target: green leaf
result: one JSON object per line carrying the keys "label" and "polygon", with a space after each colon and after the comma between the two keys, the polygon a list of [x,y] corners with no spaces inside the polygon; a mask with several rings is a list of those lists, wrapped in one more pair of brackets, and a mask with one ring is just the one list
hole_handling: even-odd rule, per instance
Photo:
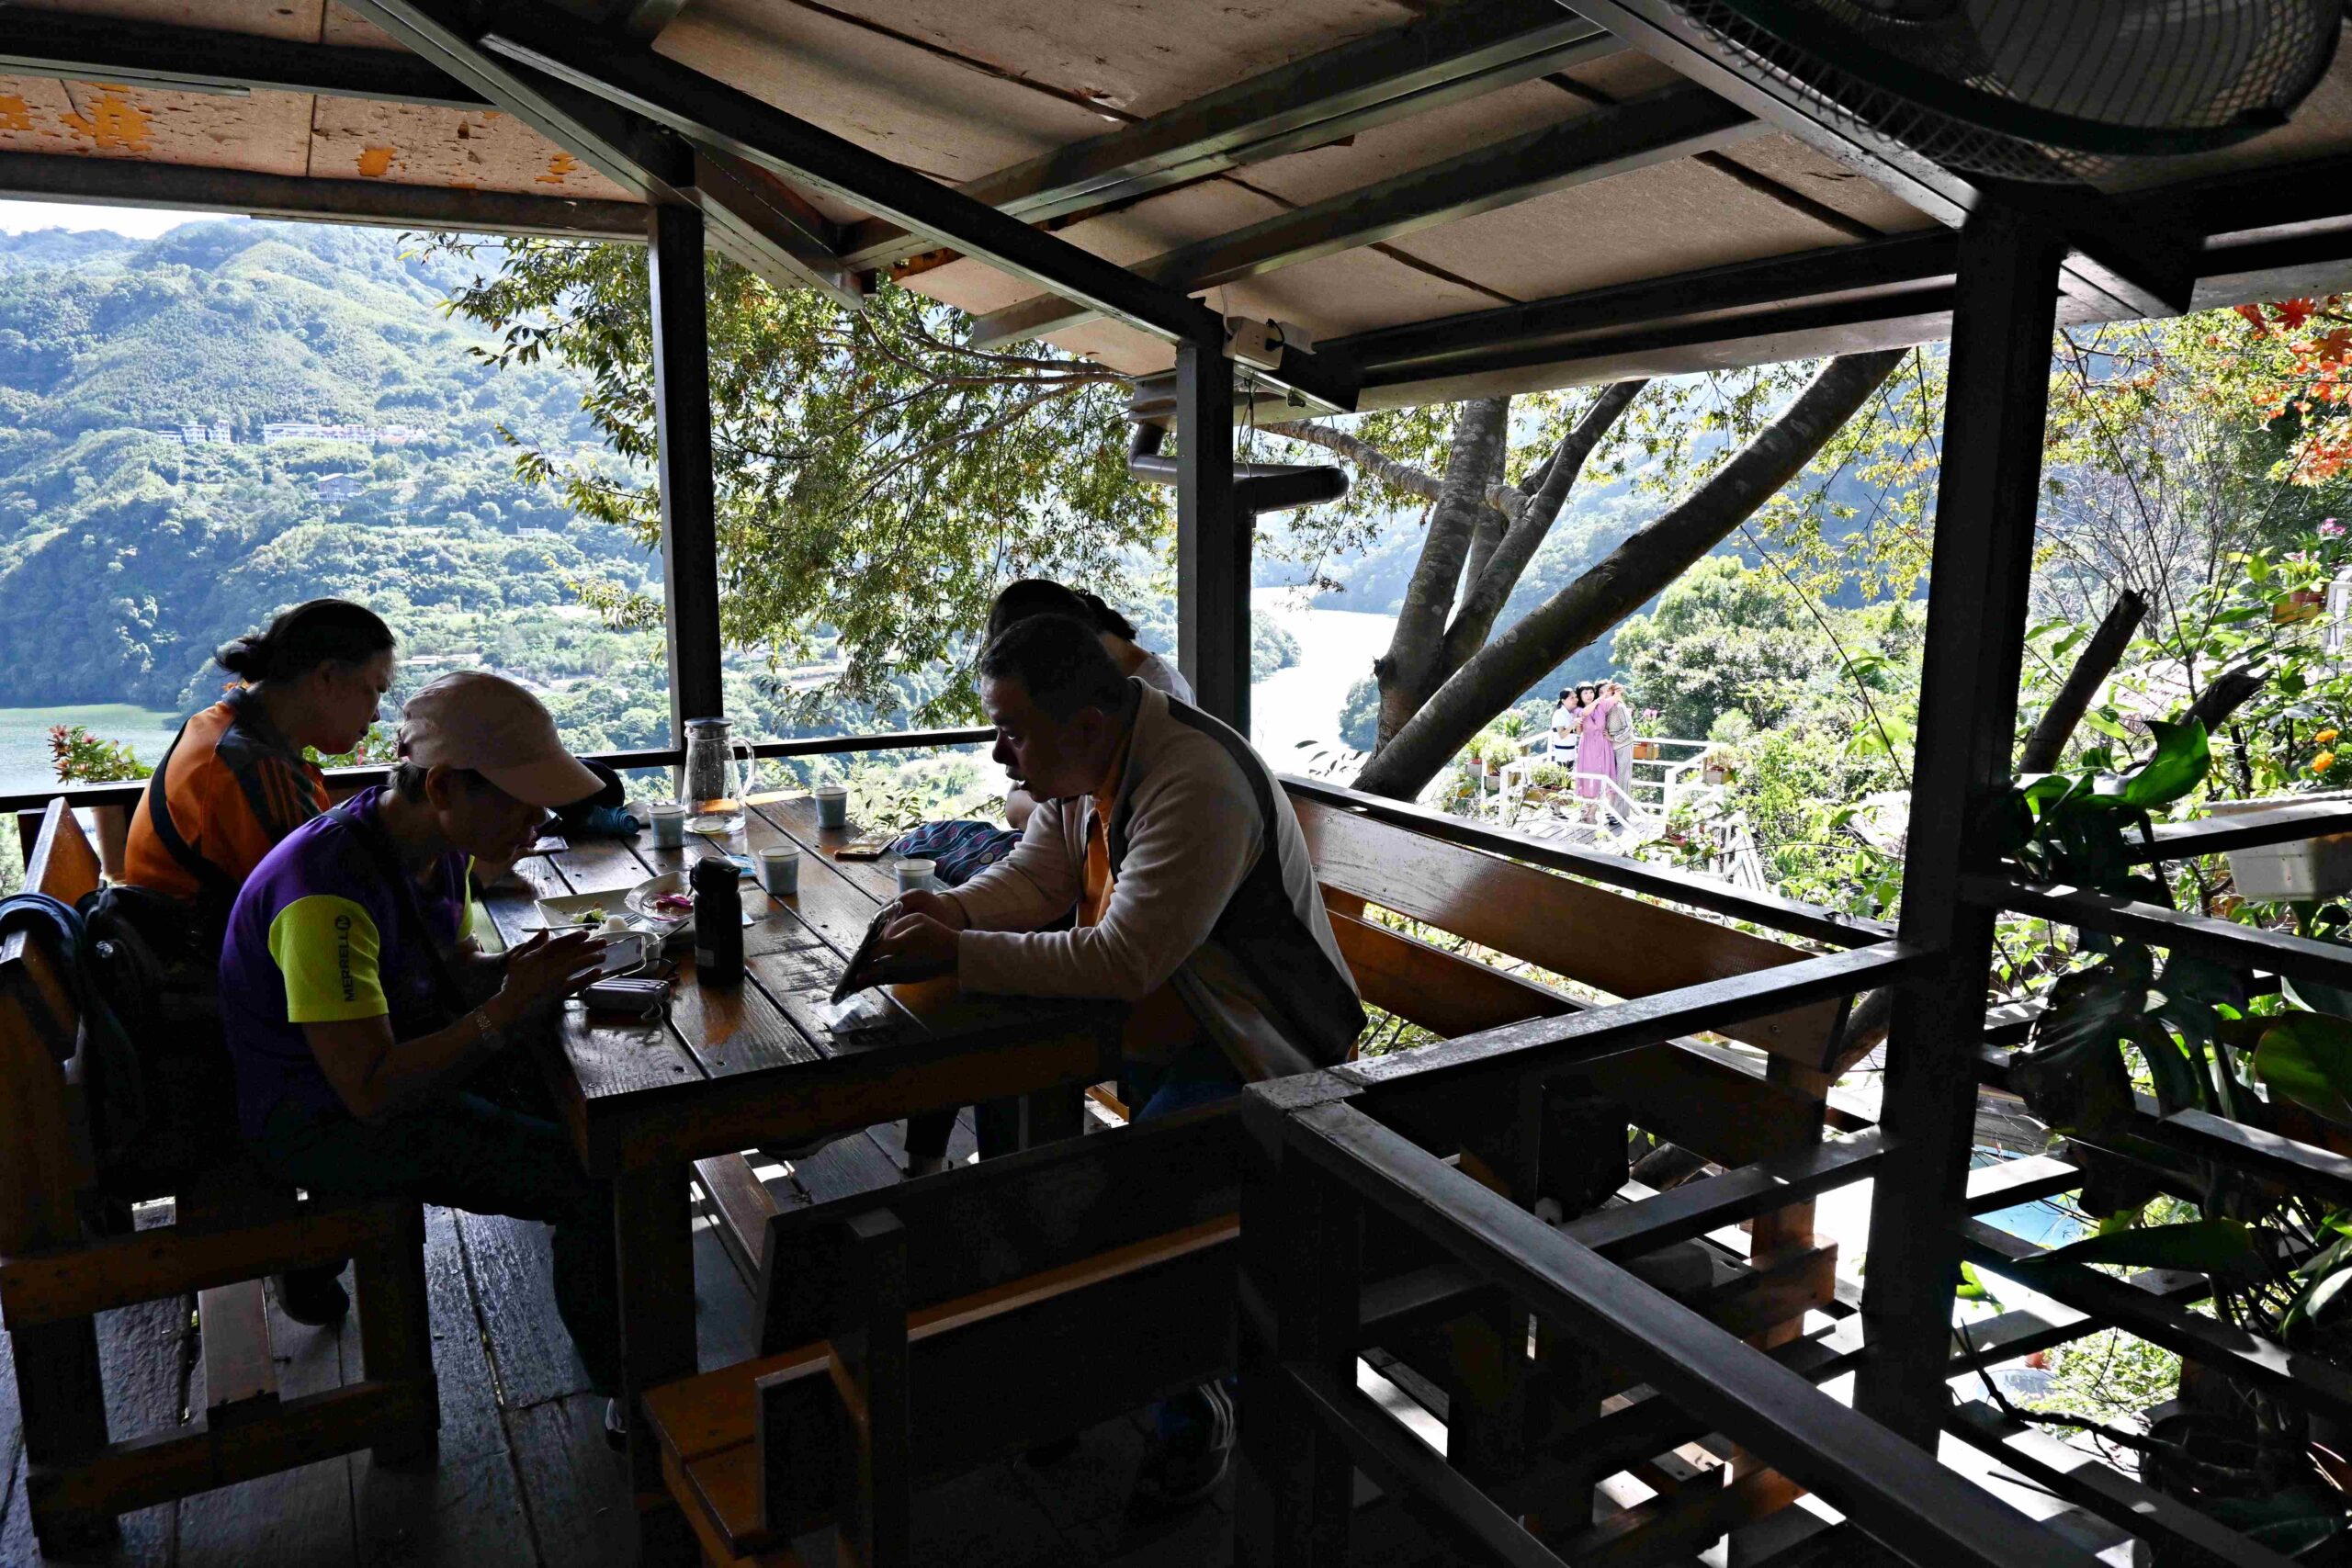
{"label": "green leaf", "polygon": [[2273,1092],[2333,1121],[2352,1124],[2352,1018],[2309,1012],[2284,1017],[2265,1032],[2255,1052],[2255,1070],[2265,1085]]}
{"label": "green leaf", "polygon": [[2143,1020],[2132,1029],[2132,1037],[2147,1065],[2162,1113],[2168,1115],[2182,1110],[2208,1108],[2202,1076],[2184,1055],[2181,1047],[2168,1030],[2154,1020]]}
{"label": "green leaf", "polygon": [[2130,733],[2120,723],[2098,710],[2093,709],[2085,711],[2081,720],[2084,724],[2098,732],[2119,740],[2130,740]]}
{"label": "green leaf", "polygon": [[1990,1299],[1990,1293],[1984,1285],[1970,1263],[1962,1261],[1960,1267],[1961,1282],[1954,1291],[1955,1299],[1969,1302],[1981,1302]]}
{"label": "green leaf", "polygon": [[2201,721],[2192,718],[2179,725],[2154,719],[2149,724],[2157,746],[2150,759],[2124,781],[2120,795],[2125,802],[2144,809],[2167,805],[2187,795],[2206,778],[2211,761],[2208,735]]}
{"label": "green leaf", "polygon": [[2282,985],[2290,998],[2311,1011],[2341,1016],[2352,1016],[2352,990],[2324,983],[2281,976]]}
{"label": "green leaf", "polygon": [[2283,1555],[2295,1556],[2342,1533],[2346,1527],[2346,1507],[2341,1495],[2308,1485],[2256,1498],[2225,1497],[2212,1501],[2205,1509],[2214,1520]]}
{"label": "green leaf", "polygon": [[2324,1317],[2332,1314],[2334,1305],[2347,1285],[2352,1285],[2352,1271],[2338,1268],[2315,1282],[2296,1303],[2296,1307],[2306,1319],[2316,1325]]}
{"label": "green leaf", "polygon": [[2244,1223],[2224,1217],[2141,1228],[2088,1237],[2017,1265],[2022,1270],[2066,1264],[2102,1264],[2123,1267],[2179,1269],[2208,1273],[2231,1273],[2251,1261],[2255,1255],[2252,1233]]}

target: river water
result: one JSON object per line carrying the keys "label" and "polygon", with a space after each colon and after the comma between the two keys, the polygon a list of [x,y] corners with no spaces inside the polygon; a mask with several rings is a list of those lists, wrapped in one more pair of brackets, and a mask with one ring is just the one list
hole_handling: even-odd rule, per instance
{"label": "river water", "polygon": [[[1325,772],[1332,759],[1325,755],[1318,768],[1317,753],[1340,751],[1339,717],[1351,686],[1371,673],[1373,661],[1386,650],[1396,618],[1390,615],[1307,607],[1308,591],[1292,588],[1259,588],[1252,592],[1252,613],[1281,626],[1299,641],[1302,661],[1253,685],[1251,703],[1251,740],[1277,772]],[[1354,770],[1342,767],[1337,775],[1346,779]]]}

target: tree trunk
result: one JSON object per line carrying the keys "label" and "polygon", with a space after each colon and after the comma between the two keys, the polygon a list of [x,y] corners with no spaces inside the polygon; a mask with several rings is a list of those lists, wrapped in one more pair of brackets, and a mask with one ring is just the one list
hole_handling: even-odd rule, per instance
{"label": "tree trunk", "polygon": [[1529,482],[1531,487],[1508,532],[1483,560],[1474,554],[1460,606],[1446,632],[1443,673],[1448,677],[1487,643],[1496,619],[1549,533],[1592,451],[1647,384],[1646,379],[1633,379],[1608,386]]}
{"label": "tree trunk", "polygon": [[1482,726],[1544,673],[1607,631],[1665,587],[1720,542],[1799,472],[1825,443],[1883,382],[1908,350],[1888,350],[1832,360],[1793,402],[1705,482],[1468,660],[1383,744],[1356,781],[1356,787],[1406,800],[1414,796]]}
{"label": "tree trunk", "polygon": [[1386,656],[1374,666],[1381,694],[1378,738],[1383,745],[1411,718],[1444,679],[1444,635],[1480,523],[1500,517],[1486,503],[1487,488],[1500,478],[1508,443],[1509,398],[1480,400],[1464,404],[1459,412],[1442,490],[1430,515],[1427,536],[1404,597]]}
{"label": "tree trunk", "polygon": [[2018,763],[2019,773],[2039,773],[2055,770],[2067,742],[2098,689],[2114,670],[2145,615],[2148,603],[2136,590],[2125,589],[2076,660],[2052,703],[2034,726],[2023,748]]}

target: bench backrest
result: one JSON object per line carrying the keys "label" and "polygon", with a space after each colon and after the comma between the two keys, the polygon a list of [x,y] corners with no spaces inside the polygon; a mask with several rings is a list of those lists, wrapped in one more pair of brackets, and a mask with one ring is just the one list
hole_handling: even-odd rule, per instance
{"label": "bench backrest", "polygon": [[845,1226],[854,1218],[888,1211],[904,1229],[908,1305],[917,1310],[987,1291],[1232,1213],[1238,1208],[1242,1151],[1238,1105],[1204,1108],[1145,1124],[1057,1142],[921,1180],[776,1214],[771,1219],[760,1278],[761,1354],[773,1355],[835,1333],[845,1285]]}
{"label": "bench backrest", "polygon": [[[21,931],[0,939],[0,1253],[73,1241],[80,1233],[74,1196],[90,1179],[64,1069],[76,1052],[81,1016],[59,954],[43,940]],[[99,885],[99,857],[64,801],[51,803],[26,867],[25,891],[42,892],[71,905]]]}
{"label": "bench backrest", "polygon": [[[1591,885],[1430,838],[1317,800],[1292,797],[1320,881],[1345,910],[1356,899],[1384,908],[1619,998],[1631,998],[1775,967],[1809,956],[1798,949]],[[1845,1008],[1831,1000],[1724,1028],[1721,1032],[1809,1068],[1832,1067]]]}

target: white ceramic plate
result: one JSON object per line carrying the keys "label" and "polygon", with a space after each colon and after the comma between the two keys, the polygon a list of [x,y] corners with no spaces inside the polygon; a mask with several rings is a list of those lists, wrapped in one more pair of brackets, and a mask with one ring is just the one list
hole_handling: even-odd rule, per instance
{"label": "white ceramic plate", "polygon": [[575,927],[592,930],[602,925],[607,918],[627,915],[628,911],[620,895],[609,893],[564,896],[539,899],[537,905],[539,923],[559,932]]}
{"label": "white ceramic plate", "polygon": [[622,899],[623,906],[633,915],[661,931],[673,934],[688,928],[693,919],[692,908],[666,909],[656,906],[654,899],[667,893],[692,897],[685,872],[674,872],[655,876],[628,890]]}

